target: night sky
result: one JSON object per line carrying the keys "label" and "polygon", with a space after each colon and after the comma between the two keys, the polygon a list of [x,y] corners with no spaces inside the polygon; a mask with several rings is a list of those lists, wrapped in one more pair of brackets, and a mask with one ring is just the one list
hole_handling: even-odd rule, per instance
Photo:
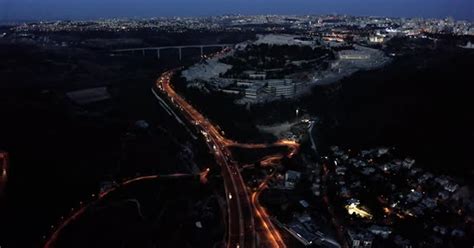
{"label": "night sky", "polygon": [[463,19],[474,20],[474,0],[0,0],[0,20],[29,20],[52,19],[92,19],[104,17],[144,17],[167,16],[199,16],[229,14],[324,14],[331,13],[357,15],[367,15],[409,17],[417,16],[426,17],[442,17],[451,16],[457,19]]}

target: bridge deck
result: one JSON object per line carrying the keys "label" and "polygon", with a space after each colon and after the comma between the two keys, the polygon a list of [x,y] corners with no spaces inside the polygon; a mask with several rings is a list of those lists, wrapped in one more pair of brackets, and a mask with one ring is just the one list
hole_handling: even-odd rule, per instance
{"label": "bridge deck", "polygon": [[115,52],[128,52],[135,51],[154,50],[173,49],[195,48],[217,47],[227,47],[234,46],[234,44],[210,44],[206,45],[191,45],[171,46],[152,47],[134,48],[124,49],[120,49],[112,50]]}

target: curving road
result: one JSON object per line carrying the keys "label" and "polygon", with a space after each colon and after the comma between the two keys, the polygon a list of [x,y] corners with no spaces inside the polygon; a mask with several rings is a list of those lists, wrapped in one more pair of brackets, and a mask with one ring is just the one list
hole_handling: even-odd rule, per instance
{"label": "curving road", "polygon": [[[299,148],[299,144],[289,140],[282,140],[272,144],[241,144],[225,138],[219,129],[175,92],[170,83],[171,78],[175,71],[171,70],[162,74],[156,82],[156,86],[181,113],[189,123],[193,123],[204,136],[215,157],[216,162],[222,167],[221,173],[224,180],[227,204],[227,248],[254,248],[258,246],[255,218],[259,227],[259,234],[265,246],[274,247],[286,247],[285,243],[271,221],[269,216],[258,200],[260,193],[266,188],[268,180],[273,176],[273,174],[265,179],[255,192],[250,194],[240,172],[240,165],[236,163],[231,154],[229,147],[256,148],[266,148],[280,146],[289,147],[288,157],[295,155]],[[63,219],[57,227],[52,226],[53,232],[45,242],[44,248],[53,248],[59,236],[64,228],[82,216],[86,211],[100,202],[108,195],[122,187],[145,180],[153,180],[165,177],[187,177],[195,175],[183,174],[174,174],[162,176],[155,175],[133,178],[122,182],[118,185],[102,193],[95,199],[87,204],[83,204],[68,217]],[[263,163],[272,164],[284,157],[277,155],[264,157]],[[199,174],[201,182],[206,183],[209,168]],[[159,97],[155,89],[151,89],[155,96]]]}
{"label": "curving road", "polygon": [[271,241],[269,243],[271,247],[286,247],[277,229],[275,229],[268,215],[258,202],[258,196],[266,184],[266,179],[260,190],[251,194],[251,199],[245,183],[239,171],[239,166],[232,157],[229,147],[256,148],[265,148],[279,146],[284,146],[288,147],[290,151],[288,156],[291,157],[298,151],[299,144],[293,141],[287,140],[283,140],[273,144],[241,144],[228,139],[223,136],[221,131],[178,94],[174,90],[171,85],[171,79],[176,70],[171,70],[162,74],[156,81],[156,86],[182,114],[186,118],[189,123],[195,124],[197,129],[204,135],[206,141],[214,154],[216,162],[222,167],[222,175],[224,182],[228,210],[227,247],[233,247],[237,248],[248,247],[252,248],[257,246],[257,234],[255,228],[255,216],[258,220],[258,223],[265,227],[264,232],[260,234],[261,237]]}
{"label": "curving road", "polygon": [[[54,230],[45,243],[43,247],[46,248],[51,248],[55,247],[57,241],[63,229],[69,225],[82,216],[85,212],[99,203],[108,195],[114,192],[123,187],[139,182],[150,180],[155,180],[165,178],[178,178],[193,177],[196,175],[186,174],[173,174],[169,175],[158,175],[142,176],[123,181],[115,187],[103,192],[96,198],[90,202],[86,204],[80,204],[81,206],[77,209],[72,211],[71,215],[66,218],[61,217],[61,222],[56,227],[52,226]],[[203,171],[205,172],[200,173],[199,177],[207,176],[208,170]],[[93,194],[92,197],[96,197]]]}
{"label": "curving road", "polygon": [[251,198],[254,209],[255,212],[261,222],[260,224],[264,230],[265,238],[268,245],[272,247],[280,247],[284,248],[286,245],[283,240],[279,232],[275,227],[271,221],[264,221],[269,220],[269,216],[265,209],[261,206],[259,201],[259,197],[262,192],[267,186],[268,182],[275,174],[276,169],[271,175],[267,176],[264,180],[259,186],[255,192],[253,192]]}
{"label": "curving road", "polygon": [[227,146],[233,143],[222,136],[220,131],[206,118],[174,91],[170,84],[170,80],[175,71],[169,71],[162,74],[156,83],[157,88],[161,90],[175,106],[176,108],[180,109],[182,114],[190,123],[194,123],[205,137],[209,145],[213,150],[216,162],[222,167],[222,174],[224,181],[228,210],[228,228],[227,247],[233,247],[237,248],[246,247],[256,247],[256,236],[253,213],[246,186],[242,178],[237,164],[233,163],[231,157],[230,152]]}

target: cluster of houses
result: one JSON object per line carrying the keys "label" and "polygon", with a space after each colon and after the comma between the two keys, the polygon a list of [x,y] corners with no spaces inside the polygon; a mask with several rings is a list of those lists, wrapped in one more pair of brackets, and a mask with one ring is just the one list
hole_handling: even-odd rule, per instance
{"label": "cluster of houses", "polygon": [[394,154],[394,149],[384,148],[357,151],[345,150],[333,145],[331,149],[331,166],[329,170],[329,177],[334,188],[336,202],[340,203],[346,209],[347,231],[347,238],[352,247],[372,247],[373,241],[376,237],[384,244],[391,244],[400,247],[416,247],[420,246],[439,247],[447,247],[454,244],[465,244],[469,242],[469,236],[473,229],[473,214],[474,206],[467,186],[462,186],[449,176],[433,174],[415,165],[415,160],[410,158],[397,158]]}

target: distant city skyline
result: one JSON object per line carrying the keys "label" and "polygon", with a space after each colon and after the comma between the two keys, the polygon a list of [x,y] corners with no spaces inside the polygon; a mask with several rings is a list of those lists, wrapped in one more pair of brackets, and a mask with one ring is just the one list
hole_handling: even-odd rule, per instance
{"label": "distant city skyline", "polygon": [[199,0],[109,0],[45,0],[41,1],[33,0],[0,0],[0,20],[7,21],[26,20],[84,19],[137,17],[182,16],[205,16],[229,14],[293,14],[297,15],[312,14],[330,14],[366,15],[399,17],[409,17],[442,18],[450,16],[456,19],[474,20],[474,0],[341,0]]}

